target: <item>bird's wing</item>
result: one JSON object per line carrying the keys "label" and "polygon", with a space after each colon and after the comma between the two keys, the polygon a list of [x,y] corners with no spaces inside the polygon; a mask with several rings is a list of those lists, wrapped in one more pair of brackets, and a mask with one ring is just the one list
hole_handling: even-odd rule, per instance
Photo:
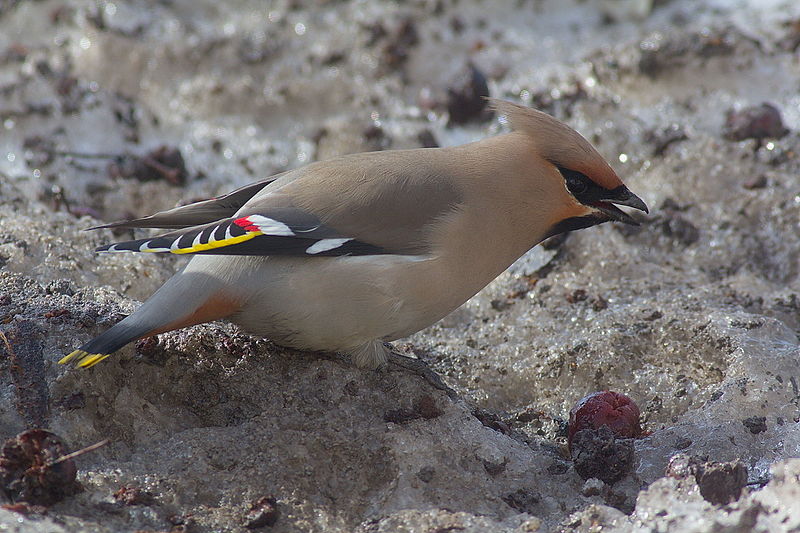
{"label": "bird's wing", "polygon": [[136,251],[184,254],[283,255],[326,256],[391,254],[408,255],[423,255],[430,250],[429,229],[438,220],[457,208],[459,200],[452,183],[423,163],[421,174],[419,159],[413,166],[414,154],[407,154],[408,158],[382,157],[359,153],[359,157],[344,158],[306,167],[299,175],[278,188],[261,189],[233,215],[201,225],[196,225],[151,238],[129,241],[102,247],[97,251]]}
{"label": "bird's wing", "polygon": [[285,174],[285,172],[242,187],[222,196],[185,205],[137,219],[115,222],[94,227],[89,229],[116,228],[152,228],[173,229],[184,228],[213,222],[233,215],[256,194]]}
{"label": "bird's wing", "polygon": [[287,207],[274,207],[223,219],[207,224],[185,228],[155,237],[123,242],[97,248],[98,252],[118,252],[123,251],[156,252],[180,254],[217,254],[240,255],[307,255],[311,256],[350,255],[366,255],[390,253],[380,247],[359,241],[355,238],[342,235],[332,228],[324,225],[314,216],[300,209]]}

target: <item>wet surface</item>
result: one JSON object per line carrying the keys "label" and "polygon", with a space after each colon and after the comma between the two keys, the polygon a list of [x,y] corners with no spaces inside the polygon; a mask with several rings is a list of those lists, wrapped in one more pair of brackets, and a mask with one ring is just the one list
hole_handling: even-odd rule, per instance
{"label": "wet surface", "polygon": [[[77,460],[84,492],[49,508],[49,517],[19,521],[20,513],[0,509],[0,522],[26,531],[241,530],[274,520],[273,531],[553,530],[582,531],[601,523],[611,531],[711,531],[720,524],[756,531],[787,531],[799,524],[797,462],[783,462],[800,454],[800,245],[800,65],[800,4],[788,1],[692,1],[516,2],[499,5],[467,1],[364,2],[93,2],[8,2],[0,8],[0,330],[0,437],[46,423],[76,448],[111,437],[112,445]],[[471,108],[484,88],[492,95],[536,106],[568,122],[593,142],[627,184],[653,208],[636,229],[608,224],[572,234],[535,249],[466,305],[424,332],[396,344],[433,366],[462,396],[455,403],[411,375],[362,372],[335,357],[286,351],[224,325],[204,325],[128,348],[90,372],[76,372],[54,365],[58,358],[123,317],[182,265],[181,259],[91,252],[98,245],[132,234],[79,230],[213,196],[286,169],[348,152],[463,143],[502,131],[506,125]],[[589,393],[610,389],[626,394],[638,404],[648,436],[634,441],[632,471],[611,486],[581,478],[566,459],[566,422],[571,405]],[[736,499],[724,510],[701,494],[703,479],[664,477],[670,458],[678,453],[729,468]],[[124,486],[152,495],[151,505],[123,505],[114,498]]]}

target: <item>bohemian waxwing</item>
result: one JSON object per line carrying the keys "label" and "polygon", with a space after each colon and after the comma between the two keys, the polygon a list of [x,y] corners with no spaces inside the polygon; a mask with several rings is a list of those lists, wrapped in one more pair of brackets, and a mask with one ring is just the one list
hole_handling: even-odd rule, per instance
{"label": "bohemian waxwing", "polygon": [[98,252],[136,251],[194,255],[185,268],[169,280],[134,313],[59,361],[89,368],[132,341],[155,334],[223,318],[279,344],[300,349],[348,352],[359,367],[375,368],[385,363],[390,352],[385,342],[408,336],[438,321],[483,288],[524,253],[549,236],[610,221],[637,223],[613,203],[648,212],[645,203],[631,192],[587,140],[571,128],[545,113],[507,102],[493,101],[493,106],[508,119],[514,131],[462,146],[361,153],[307,165],[241,188],[226,195],[137,219],[99,227],[169,229],[160,236],[99,247]]}

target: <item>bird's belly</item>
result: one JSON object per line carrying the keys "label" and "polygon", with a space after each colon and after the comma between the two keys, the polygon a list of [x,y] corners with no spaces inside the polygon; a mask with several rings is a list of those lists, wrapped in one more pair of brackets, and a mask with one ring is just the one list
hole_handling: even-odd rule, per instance
{"label": "bird's belly", "polygon": [[409,335],[434,323],[460,305],[481,287],[473,290],[457,283],[434,259],[389,255],[385,256],[305,259],[269,258],[258,267],[263,271],[257,277],[262,283],[247,300],[242,310],[230,319],[247,331],[269,338],[280,344],[302,349],[347,351],[375,340],[392,340]]}

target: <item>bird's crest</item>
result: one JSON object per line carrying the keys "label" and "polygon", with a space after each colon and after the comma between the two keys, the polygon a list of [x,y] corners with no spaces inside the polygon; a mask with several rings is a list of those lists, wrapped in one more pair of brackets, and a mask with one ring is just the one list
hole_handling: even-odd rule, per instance
{"label": "bird's crest", "polygon": [[489,106],[498,113],[506,117],[513,130],[525,133],[531,138],[533,144],[543,157],[555,165],[580,172],[602,187],[612,189],[622,185],[622,181],[604,159],[585,138],[569,126],[548,114],[538,110],[503,100],[489,98]]}

